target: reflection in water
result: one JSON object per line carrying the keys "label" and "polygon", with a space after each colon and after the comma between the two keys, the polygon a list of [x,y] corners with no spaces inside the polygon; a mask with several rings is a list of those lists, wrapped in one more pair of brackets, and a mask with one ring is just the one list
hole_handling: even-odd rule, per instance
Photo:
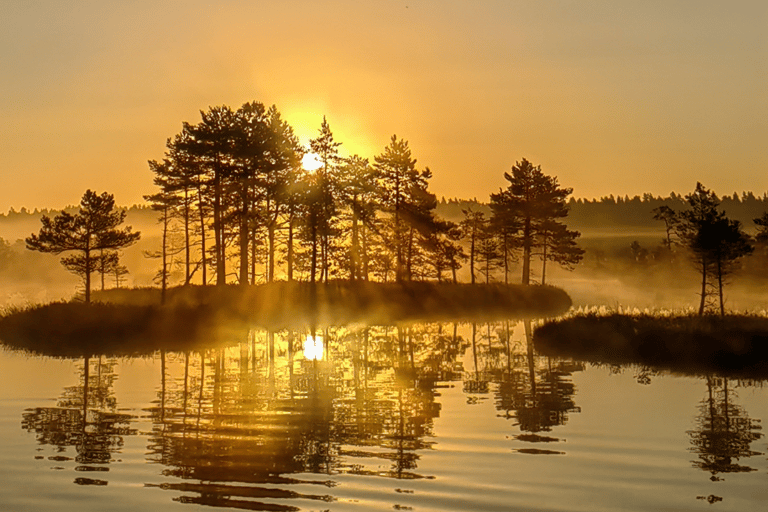
{"label": "reflection in water", "polygon": [[[519,459],[524,454],[564,454],[565,423],[577,411],[573,374],[584,369],[584,364],[536,355],[531,343],[529,323],[496,322],[459,325],[443,324],[327,329],[317,330],[315,340],[324,342],[322,358],[307,358],[304,354],[306,331],[241,332],[230,347],[182,353],[157,352],[154,363],[157,370],[155,393],[144,412],[133,416],[120,413],[113,386],[120,366],[115,360],[84,359],[77,384],[64,389],[55,406],[25,410],[21,426],[35,435],[39,446],[53,449],[47,458],[58,468],[69,465],[77,471],[75,484],[97,486],[121,483],[113,466],[128,437],[139,434],[133,426],[142,422],[139,454],[156,469],[140,483],[169,492],[157,494],[177,502],[249,510],[324,510],[366,487],[395,509],[404,495],[444,487],[447,481],[427,482],[441,476],[434,460],[456,461],[460,436],[448,441],[448,450],[436,450],[435,421],[441,414],[451,419],[459,403],[475,428],[478,414],[490,413],[487,430],[480,429],[471,441],[493,444],[500,423],[513,434],[498,441],[495,448]],[[694,429],[688,432],[696,468],[707,471],[715,482],[725,473],[756,471],[745,461],[758,453],[751,448],[761,436],[758,423],[737,402],[734,388],[745,384],[710,376]],[[584,445],[562,457],[538,458],[534,463],[572,467],[584,461]],[[649,367],[634,367],[634,378],[639,384],[650,385],[659,372]],[[696,499],[717,504],[727,492],[697,491]],[[471,452],[470,463],[485,464],[484,454]],[[456,473],[466,476],[478,468],[456,468]],[[467,430],[453,424],[447,430],[464,435]],[[498,496],[507,496],[507,482],[502,482]],[[608,374],[630,370],[614,366]]]}
{"label": "reflection in water", "polygon": [[[432,422],[439,413],[434,391],[435,381],[450,374],[462,347],[455,334],[447,336],[442,326],[326,330],[321,337],[328,353],[324,360],[292,357],[304,337],[292,332],[274,333],[248,333],[237,347],[184,356],[163,354],[161,384],[157,406],[150,411],[153,425],[149,449],[150,460],[164,465],[163,475],[184,480],[180,483],[157,483],[153,485],[182,494],[174,499],[183,502],[256,510],[293,510],[294,505],[279,507],[262,500],[281,499],[332,501],[333,497],[323,492],[306,492],[306,486],[334,486],[337,475],[348,474],[408,479],[431,478],[418,471],[419,452],[429,448]],[[182,366],[172,373],[183,377],[166,379],[166,356],[172,366]],[[274,490],[274,484],[301,486],[302,491]]]}
{"label": "reflection in water", "polygon": [[691,450],[698,455],[698,460],[693,462],[694,467],[710,472],[712,481],[718,481],[722,479],[718,474],[757,471],[750,466],[739,464],[739,460],[761,454],[751,449],[751,443],[761,437],[759,420],[751,419],[743,407],[733,402],[737,398],[735,391],[729,387],[729,379],[707,376],[705,378],[707,386],[707,396],[700,404],[695,429],[688,432],[692,445]]}
{"label": "reflection in water", "polygon": [[[517,421],[522,433],[517,439],[528,443],[558,440],[540,434],[566,422],[568,412],[578,411],[573,402],[574,387],[567,377],[580,367],[534,355],[530,342],[513,342],[514,325],[506,323],[461,326],[462,332],[472,332],[468,341],[456,324],[432,324],[403,326],[325,329],[309,336],[295,331],[241,333],[239,342],[229,347],[182,353],[159,352],[158,394],[143,416],[152,424],[147,436],[147,462],[159,465],[162,479],[145,485],[171,491],[176,502],[252,510],[297,510],[336,500],[331,491],[342,475],[389,478],[405,481],[434,478],[418,468],[424,451],[432,449],[434,419],[440,415],[439,382],[463,380],[467,396],[496,396],[496,408]],[[105,471],[127,436],[137,432],[129,427],[135,418],[118,412],[114,394],[115,362],[84,360],[79,385],[66,389],[56,407],[28,410],[23,416],[23,427],[36,434],[40,444],[55,446],[59,457],[71,446],[77,451],[78,471]],[[79,484],[107,485],[106,479],[81,476],[74,481]],[[521,453],[557,453],[546,449],[520,448]],[[471,371],[465,371],[464,360],[471,346]]]}
{"label": "reflection in water", "polygon": [[[521,432],[515,439],[531,443],[550,443],[559,441],[559,438],[542,434],[551,431],[553,427],[563,425],[567,422],[568,413],[581,411],[574,403],[575,388],[570,378],[573,372],[583,370],[584,366],[579,363],[555,360],[549,357],[535,355],[531,338],[531,328],[530,321],[524,321],[524,352],[517,353],[513,349],[513,344],[520,346],[523,342],[515,343],[512,339],[512,332],[507,324],[499,333],[499,339],[504,345],[504,350],[495,352],[501,357],[502,352],[506,355],[506,368],[497,363],[498,369],[495,374],[499,381],[495,397],[497,410],[502,411],[505,418],[514,419]],[[515,450],[520,453],[533,454],[561,454],[565,452],[538,448],[522,448]]]}
{"label": "reflection in water", "polygon": [[[80,375],[80,384],[65,389],[55,407],[40,407],[23,412],[22,427],[30,432],[34,432],[38,443],[54,447],[57,455],[50,456],[49,460],[60,462],[73,460],[67,454],[69,448],[74,448],[76,453],[74,460],[78,465],[75,470],[81,472],[95,472],[101,474],[109,470],[106,464],[112,461],[113,454],[119,452],[124,442],[124,437],[136,434],[135,430],[129,427],[133,416],[117,413],[117,402],[113,394],[112,386],[116,378],[114,371],[115,361],[104,361],[100,358],[93,362],[86,356]],[[106,485],[107,481],[102,479],[79,477],[74,482],[83,485]]]}

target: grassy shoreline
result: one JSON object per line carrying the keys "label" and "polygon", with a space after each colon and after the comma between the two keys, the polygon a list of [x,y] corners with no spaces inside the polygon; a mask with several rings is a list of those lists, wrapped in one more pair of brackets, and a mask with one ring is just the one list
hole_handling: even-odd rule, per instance
{"label": "grassy shoreline", "polygon": [[718,373],[729,376],[751,378],[768,378],[768,318],[750,315],[703,316],[691,315],[665,316],[612,314],[602,315],[587,314],[547,323],[535,329],[533,338],[536,350],[545,355],[571,357],[594,362],[614,364],[637,363],[688,374]]}
{"label": "grassy shoreline", "polygon": [[95,304],[55,303],[11,312],[0,318],[0,343],[6,346],[54,355],[71,356],[102,353],[132,355],[147,354],[161,348],[169,350],[192,350],[238,339],[250,327],[277,330],[354,324],[385,325],[420,322],[477,321],[561,315],[571,307],[571,299],[563,290],[549,286],[481,285],[438,283],[358,283],[340,282],[321,284],[279,282],[266,285],[213,287],[191,286],[168,289],[165,305],[160,306],[160,291],[156,289],[122,289],[94,293]]}

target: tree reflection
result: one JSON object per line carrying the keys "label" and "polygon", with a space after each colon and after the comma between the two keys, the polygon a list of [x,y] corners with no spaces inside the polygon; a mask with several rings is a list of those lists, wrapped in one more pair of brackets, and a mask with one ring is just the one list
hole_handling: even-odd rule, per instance
{"label": "tree reflection", "polygon": [[[536,355],[532,346],[530,321],[523,321],[524,343],[513,343],[510,324],[502,324],[497,328],[498,338],[502,346],[500,350],[489,352],[499,359],[494,366],[499,369],[492,374],[497,381],[495,395],[496,409],[503,412],[503,417],[514,419],[521,433],[515,437],[517,440],[531,443],[556,442],[559,438],[542,434],[552,431],[553,427],[563,425],[568,421],[568,413],[581,411],[574,403],[575,388],[570,378],[573,372],[583,370],[583,364]],[[540,454],[559,454],[563,452],[530,448],[516,450],[523,453]],[[501,358],[506,358],[506,368],[502,361]]]}
{"label": "tree reflection", "polygon": [[[324,361],[297,358],[304,335],[297,332],[245,332],[237,347],[192,354],[161,354],[161,376],[157,402],[149,412],[153,423],[148,459],[165,466],[164,476],[180,478],[181,482],[155,484],[181,494],[176,501],[236,508],[272,510],[261,498],[297,498],[329,501],[330,497],[322,493],[307,494],[275,490],[264,486],[278,484],[315,484],[332,485],[341,473],[402,479],[429,478],[418,471],[419,452],[430,447],[432,420],[439,415],[439,406],[435,401],[435,382],[457,374],[457,357],[467,348],[455,328],[438,325],[323,329]],[[325,479],[310,478],[308,474],[326,475]]]}
{"label": "tree reflection", "polygon": [[[81,368],[78,385],[67,387],[58,401],[56,407],[40,407],[24,411],[22,419],[22,428],[35,433],[38,444],[53,446],[59,455],[48,457],[52,460],[63,461],[72,460],[66,454],[70,448],[74,448],[76,453],[74,460],[80,465],[74,468],[78,471],[108,471],[106,464],[112,461],[113,454],[119,452],[124,443],[124,437],[137,434],[130,426],[133,416],[117,413],[117,402],[114,396],[112,387],[116,377],[114,360],[105,361],[100,357],[92,363],[91,358],[85,357]],[[80,484],[107,485],[104,480],[79,477],[74,482]]]}
{"label": "tree reflection", "polygon": [[721,480],[718,474],[756,471],[751,466],[739,464],[740,460],[761,454],[751,450],[751,443],[762,437],[761,428],[757,421],[749,417],[744,408],[733,402],[737,397],[734,390],[729,388],[728,379],[708,375],[705,379],[707,384],[707,396],[700,404],[695,429],[688,431],[692,444],[691,451],[698,455],[698,460],[692,462],[694,466],[711,473],[711,481]]}

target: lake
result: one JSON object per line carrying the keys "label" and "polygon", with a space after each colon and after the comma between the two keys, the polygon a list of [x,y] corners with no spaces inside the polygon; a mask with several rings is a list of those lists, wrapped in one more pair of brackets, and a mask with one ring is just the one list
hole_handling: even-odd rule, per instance
{"label": "lake", "polygon": [[60,359],[1,350],[2,387],[0,391],[0,508],[4,511],[117,511],[226,508],[263,511],[382,510],[445,511],[762,510],[768,500],[768,442],[761,431],[761,420],[768,418],[768,391],[759,383],[708,376],[671,375],[640,367],[599,366],[534,354],[523,323],[501,322],[492,324],[430,324],[401,327],[333,328],[314,333],[246,331],[229,345],[192,353],[156,353],[152,357]]}

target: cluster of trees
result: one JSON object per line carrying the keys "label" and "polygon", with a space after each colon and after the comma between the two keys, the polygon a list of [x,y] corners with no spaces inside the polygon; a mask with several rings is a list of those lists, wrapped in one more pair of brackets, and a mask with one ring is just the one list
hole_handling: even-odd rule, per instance
{"label": "cluster of trees", "polygon": [[[663,242],[666,249],[673,252],[678,245],[687,248],[691,259],[701,278],[699,314],[704,314],[707,309],[715,307],[724,315],[724,287],[729,276],[739,268],[740,260],[754,251],[753,239],[744,230],[741,222],[728,217],[720,208],[721,202],[715,193],[705,188],[701,183],[697,183],[695,190],[684,198],[688,208],[677,211],[665,205],[653,209],[654,219],[664,222],[666,235]],[[760,242],[768,241],[768,212],[753,221],[761,228],[756,238]]]}
{"label": "cluster of trees", "polygon": [[453,244],[448,235],[451,225],[435,218],[436,197],[426,189],[432,172],[418,169],[407,142],[395,136],[373,163],[357,155],[342,159],[328,123],[324,119],[318,137],[311,140],[309,149],[321,165],[312,171],[301,166],[307,152],[276,108],[252,101],[235,110],[225,106],[209,108],[199,124],[184,123],[182,132],[167,141],[167,152],[162,162],[150,161],[159,191],[147,198],[160,213],[164,232],[160,281],[166,286],[170,256],[183,253],[184,282],[188,284],[199,270],[202,283],[225,284],[228,280],[227,261],[234,261],[236,282],[243,284],[275,280],[279,265],[284,265],[284,276],[290,281],[297,277],[316,282],[334,278],[369,279],[371,275],[402,280],[430,276],[441,279],[443,268],[434,262]]}
{"label": "cluster of trees", "polygon": [[[162,260],[157,276],[164,299],[174,261],[183,268],[184,284],[190,284],[199,271],[201,284],[273,282],[281,269],[283,278],[325,282],[332,279],[395,281],[457,279],[457,271],[468,259],[472,284],[480,272],[487,282],[503,270],[504,282],[509,282],[510,262],[521,259],[523,285],[531,283],[531,260],[537,256],[542,260],[541,283],[545,282],[547,261],[571,268],[581,260],[583,251],[575,245],[579,232],[570,230],[561,222],[568,212],[567,199],[573,189],[560,187],[556,179],[524,159],[505,174],[509,187],[491,195],[491,216],[467,208],[460,223],[441,219],[435,213],[437,199],[428,189],[431,171],[418,169],[407,142],[393,135],[389,143],[372,161],[356,155],[344,159],[325,118],[317,135],[305,149],[276,108],[251,101],[236,110],[223,105],[204,111],[198,124],[183,123],[182,131],[167,141],[164,160],[148,162],[159,191],[144,197],[158,214],[162,237],[161,250],[148,255]],[[56,254],[68,252],[61,264],[84,279],[85,301],[90,302],[91,274],[109,275],[122,276],[128,271],[120,264],[118,250],[136,242],[140,234],[121,227],[127,212],[115,208],[113,195],[86,191],[77,212],[42,217],[42,229],[25,240],[28,249]],[[309,153],[317,163],[314,169],[305,168],[303,162]]]}
{"label": "cluster of trees", "polygon": [[[513,168],[509,188],[492,196],[493,214],[490,219],[469,210],[460,224],[436,216],[437,199],[428,189],[431,170],[418,170],[407,141],[394,136],[373,162],[357,155],[344,158],[325,118],[316,137],[304,148],[276,108],[252,101],[235,110],[223,105],[202,112],[199,124],[184,123],[182,131],[168,140],[164,160],[149,162],[159,192],[146,198],[160,214],[163,236],[159,282],[166,289],[172,259],[180,260],[187,285],[199,271],[202,284],[234,282],[245,284],[276,280],[279,270],[287,280],[327,281],[331,279],[398,281],[433,279],[443,280],[449,273],[455,282],[457,270],[469,259],[474,283],[476,267],[488,280],[503,267],[508,282],[509,263],[516,253],[523,253],[523,283],[529,283],[531,257],[571,266],[580,260],[582,251],[574,245],[578,232],[570,231],[559,221],[568,213],[566,199],[572,189],[564,189],[525,159]],[[320,167],[311,171],[302,165],[306,153],[314,156]]]}

